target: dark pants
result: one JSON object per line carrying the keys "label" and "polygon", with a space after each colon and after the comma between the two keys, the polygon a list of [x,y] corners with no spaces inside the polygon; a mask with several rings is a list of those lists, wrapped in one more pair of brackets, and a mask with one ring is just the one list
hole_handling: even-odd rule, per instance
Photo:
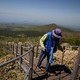
{"label": "dark pants", "polygon": [[40,67],[42,62],[47,55],[47,59],[46,68],[45,68],[47,72],[49,69],[50,65],[49,61],[50,55],[48,54],[44,51],[40,50],[40,55],[37,66]]}

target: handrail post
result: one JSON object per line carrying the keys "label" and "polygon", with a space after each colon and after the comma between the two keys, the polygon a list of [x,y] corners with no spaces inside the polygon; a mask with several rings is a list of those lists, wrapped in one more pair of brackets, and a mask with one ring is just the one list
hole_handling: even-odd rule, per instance
{"label": "handrail post", "polygon": [[30,53],[29,58],[29,64],[31,68],[29,72],[28,79],[29,80],[33,79],[32,78],[33,69],[33,65],[34,53],[34,46]]}
{"label": "handrail post", "polygon": [[[66,52],[63,51],[62,55],[62,60],[61,64],[63,65],[64,57],[64,53]],[[63,46],[63,50],[66,50],[65,49],[65,46]]]}
{"label": "handrail post", "polygon": [[[21,56],[23,53],[23,49],[22,44],[20,47],[21,47],[20,51],[21,49],[20,54]],[[21,66],[22,62],[22,56],[19,60],[19,63]],[[21,67],[20,65],[20,69],[21,71]]]}
{"label": "handrail post", "polygon": [[[19,56],[23,54],[23,50],[22,43],[20,41],[18,44],[18,50]],[[19,65],[23,64],[22,63],[22,58],[20,58],[19,61]],[[21,71],[21,67],[19,67],[20,69]]]}
{"label": "handrail post", "polygon": [[76,80],[79,67],[80,61],[80,46],[79,49],[78,54],[76,58],[76,59],[73,70],[72,79],[72,80]]}
{"label": "handrail post", "polygon": [[[23,53],[23,46],[21,44],[21,56]],[[21,57],[20,63],[22,64],[22,59]]]}
{"label": "handrail post", "polygon": [[14,52],[13,50],[15,56],[16,54],[16,43],[14,43]]}
{"label": "handrail post", "polygon": [[12,52],[12,42],[10,43],[11,47],[10,45],[10,49]]}
{"label": "handrail post", "polygon": [[36,45],[36,58],[38,55],[38,45]]}
{"label": "handrail post", "polygon": [[18,53],[18,44],[16,44],[16,58],[18,55],[17,56]]}
{"label": "handrail post", "polygon": [[12,52],[14,55],[14,43],[12,43]]}

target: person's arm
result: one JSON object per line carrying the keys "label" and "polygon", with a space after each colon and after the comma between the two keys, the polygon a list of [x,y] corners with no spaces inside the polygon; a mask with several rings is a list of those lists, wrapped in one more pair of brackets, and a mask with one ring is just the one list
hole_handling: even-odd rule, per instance
{"label": "person's arm", "polygon": [[44,42],[47,38],[47,34],[45,34],[41,37],[40,41],[40,45],[43,50],[44,52],[45,50]]}

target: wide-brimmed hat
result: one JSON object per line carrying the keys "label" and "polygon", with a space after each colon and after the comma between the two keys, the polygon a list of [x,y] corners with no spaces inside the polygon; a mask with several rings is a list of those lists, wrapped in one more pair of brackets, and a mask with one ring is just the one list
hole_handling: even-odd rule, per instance
{"label": "wide-brimmed hat", "polygon": [[53,30],[52,31],[52,35],[56,37],[57,38],[62,38],[62,36],[61,32],[62,34],[61,29],[57,28]]}

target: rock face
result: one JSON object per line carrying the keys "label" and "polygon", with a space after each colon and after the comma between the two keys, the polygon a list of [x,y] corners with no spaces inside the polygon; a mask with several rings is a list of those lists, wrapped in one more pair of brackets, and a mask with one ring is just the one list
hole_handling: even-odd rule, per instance
{"label": "rock face", "polygon": [[[64,52],[63,64],[67,66],[72,72],[73,70],[73,69],[77,55],[78,55],[78,50],[66,50],[65,54]],[[54,63],[57,64],[55,63],[61,64],[62,62],[62,57],[63,53],[62,52],[58,50],[55,54],[54,52],[54,58],[53,65]],[[79,68],[78,74],[78,78],[80,78],[80,70]]]}
{"label": "rock face", "polygon": [[[72,71],[73,67],[76,57],[78,53],[78,51],[76,50],[66,50],[64,54],[63,60],[63,64],[67,65]],[[58,50],[56,53],[54,53],[53,57],[54,55],[54,59],[53,63],[56,63],[61,64],[62,62],[62,57],[63,53],[62,52]]]}

